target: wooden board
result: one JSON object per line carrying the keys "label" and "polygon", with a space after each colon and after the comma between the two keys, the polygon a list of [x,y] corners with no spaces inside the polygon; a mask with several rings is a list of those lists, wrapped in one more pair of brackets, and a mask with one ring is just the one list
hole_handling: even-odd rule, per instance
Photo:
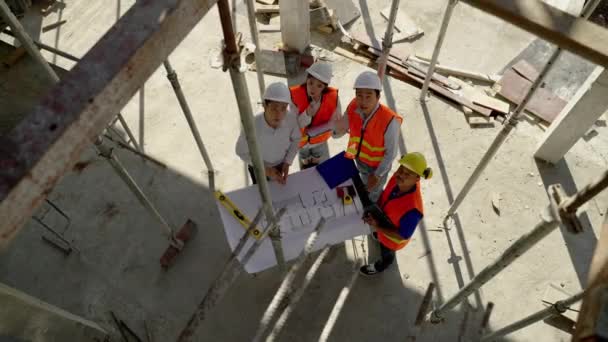
{"label": "wooden board", "polygon": [[511,67],[518,73],[518,74],[530,81],[533,82],[538,78],[539,74],[539,72],[531,65],[526,61],[525,60],[521,60]]}
{"label": "wooden board", "polygon": [[[487,116],[491,115],[491,110],[481,106],[476,105],[466,98],[449,90],[438,84],[431,82],[428,87],[439,95],[452,101],[465,106],[480,114]],[[419,86],[424,83],[424,78],[415,75],[410,72],[404,67],[388,61],[388,65],[390,68],[389,75],[406,82]]]}
{"label": "wooden board", "polygon": [[[547,90],[543,88],[538,88],[535,93],[527,105],[525,109],[547,122],[551,123],[566,105],[567,102]],[[521,102],[533,83],[519,75],[515,70],[509,69],[503,75],[499,82],[500,88],[499,94],[515,104],[519,104]]]}
{"label": "wooden board", "polygon": [[[475,87],[460,79],[453,76],[449,76],[448,79],[453,83],[460,85],[461,89],[457,92],[469,100],[473,103],[485,108],[492,110],[493,108],[487,105],[481,104],[480,101],[485,103],[490,102],[485,98],[492,99],[488,96],[479,88]],[[508,113],[509,107],[509,103],[502,101],[498,100],[506,105],[506,111],[496,110],[502,113]]]}
{"label": "wooden board", "polygon": [[279,5],[268,5],[256,4],[255,7],[255,13],[279,13]]}
{"label": "wooden board", "polygon": [[[446,77],[440,74],[439,74],[435,71],[432,76],[432,79],[441,84],[451,89],[457,90],[461,88],[461,85],[452,82]],[[428,67],[422,65],[417,63],[408,62],[407,65],[410,70],[413,68],[414,69],[422,73],[426,76],[428,72]]]}
{"label": "wooden board", "polygon": [[325,3],[328,8],[335,10],[335,14],[342,25],[346,25],[358,18],[361,14],[359,10],[351,0],[325,0]]}
{"label": "wooden board", "polygon": [[259,3],[267,5],[273,5],[275,2],[275,0],[255,0]]}
{"label": "wooden board", "polygon": [[[400,10],[397,10],[397,15],[394,26],[396,31],[400,34],[398,40],[406,39],[410,39],[419,36],[425,32],[417,26],[417,25],[407,14]],[[381,10],[381,14],[388,22],[390,15],[390,6]]]}

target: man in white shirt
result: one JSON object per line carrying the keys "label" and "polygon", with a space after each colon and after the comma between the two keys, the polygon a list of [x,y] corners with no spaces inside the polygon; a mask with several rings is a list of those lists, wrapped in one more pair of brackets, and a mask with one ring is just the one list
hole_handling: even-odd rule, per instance
{"label": "man in white shirt", "polygon": [[[298,146],[301,135],[295,114],[288,111],[288,106],[292,104],[290,91],[286,85],[280,82],[275,82],[267,86],[264,96],[264,112],[256,115],[254,119],[258,142],[260,146],[265,168],[266,177],[281,184],[285,184],[290,167],[298,151]],[[253,170],[251,158],[244,132],[242,130],[236,144],[236,154],[247,164],[253,183],[257,183]]]}

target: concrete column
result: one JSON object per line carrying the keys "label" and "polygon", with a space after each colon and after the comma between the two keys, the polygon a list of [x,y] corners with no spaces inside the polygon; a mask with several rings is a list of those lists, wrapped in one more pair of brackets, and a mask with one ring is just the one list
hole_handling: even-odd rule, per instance
{"label": "concrete column", "polygon": [[104,341],[108,335],[99,325],[41,301],[17,290],[0,283],[0,341],[4,337],[10,337],[20,340],[37,342],[42,341]]}
{"label": "concrete column", "polygon": [[603,68],[598,66],[592,73],[547,130],[543,139],[534,154],[535,158],[551,163],[555,163],[561,159],[566,153],[592,126],[608,108],[608,71]]}
{"label": "concrete column", "polygon": [[309,0],[279,0],[280,12],[280,21],[283,45],[286,50],[296,51],[302,53],[310,44],[310,25]]}

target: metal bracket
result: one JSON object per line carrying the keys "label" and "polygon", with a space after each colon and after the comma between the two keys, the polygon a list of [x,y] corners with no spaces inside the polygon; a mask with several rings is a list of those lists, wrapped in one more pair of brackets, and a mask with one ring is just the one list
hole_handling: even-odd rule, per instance
{"label": "metal bracket", "polygon": [[556,218],[558,218],[561,224],[565,226],[569,232],[576,234],[583,232],[583,227],[575,212],[567,212],[563,204],[569,197],[565,192],[560,184],[553,184],[548,187],[548,190],[551,203],[551,206]]}
{"label": "metal bracket", "polygon": [[225,73],[230,67],[236,67],[240,72],[244,72],[243,68],[247,68],[245,61],[245,57],[243,53],[244,49],[243,48],[242,37],[244,36],[239,32],[235,34],[237,50],[235,53],[227,53],[225,43],[222,47],[222,52],[223,62],[222,69]]}

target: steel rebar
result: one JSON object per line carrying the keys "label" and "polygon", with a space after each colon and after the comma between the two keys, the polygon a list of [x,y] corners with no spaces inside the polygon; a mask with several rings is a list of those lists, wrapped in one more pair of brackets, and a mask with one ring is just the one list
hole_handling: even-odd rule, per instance
{"label": "steel rebar", "polygon": [[290,290],[298,271],[311,253],[321,231],[324,227],[326,222],[325,218],[321,218],[308,238],[303,249],[285,276],[275,295],[271,301],[263,315],[255,335],[251,341],[259,342],[266,331],[276,312],[280,304]]}
{"label": "steel rebar", "polygon": [[[252,223],[241,238],[237,246],[230,256],[224,267],[222,272],[214,281],[188,322],[186,326],[181,332],[176,342],[184,342],[193,341],[197,327],[207,318],[209,313],[223,297],[237,278],[242,272],[244,267],[258,249],[264,240],[267,234],[272,229],[272,225],[269,221],[262,231],[260,238],[255,240],[244,255],[240,262],[243,267],[239,267],[238,257],[246,242],[250,237],[250,231],[256,226]],[[283,208],[277,212],[277,220],[287,211]]]}
{"label": "steel rebar", "polygon": [[12,31],[28,53],[45,71],[46,76],[54,83],[58,83],[59,78],[48,62],[44,58],[25,29],[14,15],[4,0],[0,0],[0,17],[10,26]]}
{"label": "steel rebar", "polygon": [[[258,182],[258,187],[264,206],[267,221],[273,223],[277,222],[274,216],[274,211],[264,165],[257,138],[250,98],[245,77],[239,70],[240,58],[233,58],[238,54],[238,50],[233,29],[229,5],[227,0],[219,0],[217,4],[220,15],[221,24],[225,43],[225,60],[232,61],[229,66],[229,70],[243,128],[246,138],[253,165],[254,173]],[[285,265],[285,260],[281,240],[281,235],[277,224],[272,224],[273,228],[269,234],[272,244],[279,268],[284,269]]]}
{"label": "steel rebar", "polygon": [[544,319],[563,313],[573,304],[581,300],[584,294],[584,290],[566,299],[556,302],[552,305],[544,309],[530,315],[520,320],[502,328],[482,337],[480,341],[490,341],[499,337],[505,336],[515,331],[519,330]]}
{"label": "steel rebar", "polygon": [[449,22],[451,18],[454,8],[458,2],[458,0],[449,0],[442,22],[438,35],[438,36],[429,67],[421,90],[420,101],[425,101],[431,79],[432,79],[440,52],[447,30]]}
{"label": "steel rebar", "polygon": [[[499,149],[507,138],[509,134],[516,126],[522,113],[536,91],[542,84],[546,75],[552,68],[554,63],[561,54],[562,48],[556,47],[537,77],[534,81],[524,97],[518,105],[494,140],[469,178],[451,205],[446,215],[445,221],[454,214],[460,205]],[[600,0],[593,0],[592,2],[588,2],[583,10],[582,16],[587,19],[596,7]]]}

